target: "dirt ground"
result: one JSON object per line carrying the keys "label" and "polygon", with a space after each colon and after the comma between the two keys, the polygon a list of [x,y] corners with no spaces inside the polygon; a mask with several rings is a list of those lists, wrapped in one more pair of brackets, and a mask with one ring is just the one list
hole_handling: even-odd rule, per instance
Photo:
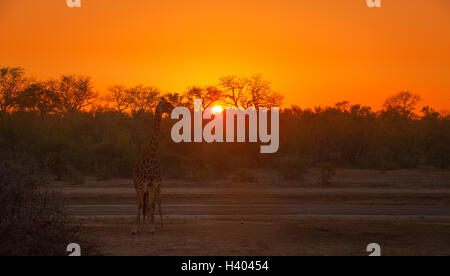
{"label": "dirt ground", "polygon": [[[105,216],[79,217],[88,235],[97,240],[102,253],[106,255],[175,255],[179,256],[218,255],[234,256],[247,255],[368,255],[366,248],[369,243],[379,243],[382,248],[382,255],[450,255],[450,214],[437,216],[311,216],[307,215],[290,217],[266,214],[260,209],[257,217],[250,214],[223,217],[219,216],[167,216],[165,228],[152,235],[146,226],[140,235],[132,236],[131,231],[134,219],[130,216],[121,217],[117,215]],[[387,206],[394,208],[401,206],[419,208],[423,206],[450,206],[450,171],[443,171],[426,169],[383,172],[378,171],[341,169],[330,185],[324,186],[317,184],[317,172],[310,172],[303,181],[280,181],[274,172],[255,172],[259,183],[232,183],[228,180],[201,182],[193,182],[178,180],[168,180],[163,183],[163,201],[165,205],[204,205],[230,210],[230,206],[249,205],[274,206],[274,210],[283,205],[310,206]],[[135,205],[135,193],[131,180],[120,180],[98,181],[89,177],[84,184],[74,186],[63,183],[55,183],[54,187],[62,196],[67,205],[90,206]]]}
{"label": "dirt ground", "polygon": [[243,221],[225,220],[171,219],[167,221],[163,230],[158,226],[156,234],[152,235],[148,227],[144,227],[142,233],[136,236],[130,235],[132,220],[128,218],[92,218],[83,220],[86,229],[98,242],[101,252],[106,255],[159,256],[270,256],[298,256],[307,255],[330,256],[366,256],[370,254],[366,252],[367,245],[371,243],[379,243],[382,249],[382,256],[399,255],[416,256],[439,255],[450,256],[450,219],[406,219],[394,218],[360,219],[309,218],[294,220],[247,220]]}
{"label": "dirt ground", "polygon": [[[278,178],[275,172],[255,171],[259,181],[255,183],[233,183],[227,180],[200,182],[194,182],[182,180],[167,180],[163,182],[164,203],[169,204],[236,204],[243,203],[264,204],[343,205],[417,205],[450,206],[450,170],[433,170],[429,169],[415,170],[404,170],[384,172],[373,170],[340,169],[330,185],[324,186],[317,183],[318,172],[312,171],[307,174],[304,181],[283,181]],[[54,187],[64,198],[66,204],[103,204],[107,205],[116,204],[136,204],[136,195],[131,179],[117,179],[105,181],[98,181],[93,178],[86,178],[85,184],[71,185],[64,183],[55,183]]]}

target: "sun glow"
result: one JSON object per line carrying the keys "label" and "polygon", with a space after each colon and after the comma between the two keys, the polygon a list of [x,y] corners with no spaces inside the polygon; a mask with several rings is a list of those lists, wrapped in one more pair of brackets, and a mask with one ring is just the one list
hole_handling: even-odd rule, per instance
{"label": "sun glow", "polygon": [[223,108],[220,106],[214,106],[212,109],[212,113],[214,114],[221,113],[223,112]]}

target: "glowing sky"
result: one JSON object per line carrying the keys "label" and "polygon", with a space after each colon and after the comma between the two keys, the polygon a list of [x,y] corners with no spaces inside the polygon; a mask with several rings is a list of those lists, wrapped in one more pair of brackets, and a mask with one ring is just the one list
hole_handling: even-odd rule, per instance
{"label": "glowing sky", "polygon": [[99,89],[115,84],[135,85],[140,84],[156,86],[166,92],[183,91],[187,86],[216,84],[220,77],[231,74],[247,76],[259,73],[272,82],[272,86],[286,96],[285,105],[296,104],[303,107],[331,104],[343,100],[380,107],[386,97],[403,89],[422,95],[425,104],[429,104],[439,109],[450,109],[450,0],[383,0],[383,9],[368,9],[365,0],[111,0],[82,0],[83,7],[79,9],[66,8],[65,0],[0,0],[0,66],[24,66],[28,73],[38,78],[46,78],[66,73],[90,75]]}

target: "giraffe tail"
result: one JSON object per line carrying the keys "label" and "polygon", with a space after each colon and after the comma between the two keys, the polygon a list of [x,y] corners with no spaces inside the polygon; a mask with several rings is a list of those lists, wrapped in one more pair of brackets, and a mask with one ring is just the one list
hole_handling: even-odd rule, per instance
{"label": "giraffe tail", "polygon": [[145,221],[145,219],[147,215],[148,206],[148,202],[149,194],[147,190],[144,194],[143,207],[142,211],[143,213],[143,218]]}

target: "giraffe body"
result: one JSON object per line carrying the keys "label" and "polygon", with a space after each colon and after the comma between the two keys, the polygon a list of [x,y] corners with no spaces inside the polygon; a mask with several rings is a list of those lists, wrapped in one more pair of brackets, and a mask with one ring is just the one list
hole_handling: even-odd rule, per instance
{"label": "giraffe body", "polygon": [[156,154],[160,138],[160,125],[163,113],[169,113],[173,110],[173,106],[163,98],[156,108],[155,117],[154,128],[150,145],[146,150],[135,166],[134,173],[134,185],[136,190],[138,207],[137,211],[136,224],[132,233],[136,234],[140,232],[141,220],[141,215],[142,213],[144,221],[148,216],[151,228],[151,233],[155,233],[154,216],[156,204],[158,205],[161,223],[161,227],[163,227],[163,221],[161,203],[161,186],[162,178],[161,169]]}

